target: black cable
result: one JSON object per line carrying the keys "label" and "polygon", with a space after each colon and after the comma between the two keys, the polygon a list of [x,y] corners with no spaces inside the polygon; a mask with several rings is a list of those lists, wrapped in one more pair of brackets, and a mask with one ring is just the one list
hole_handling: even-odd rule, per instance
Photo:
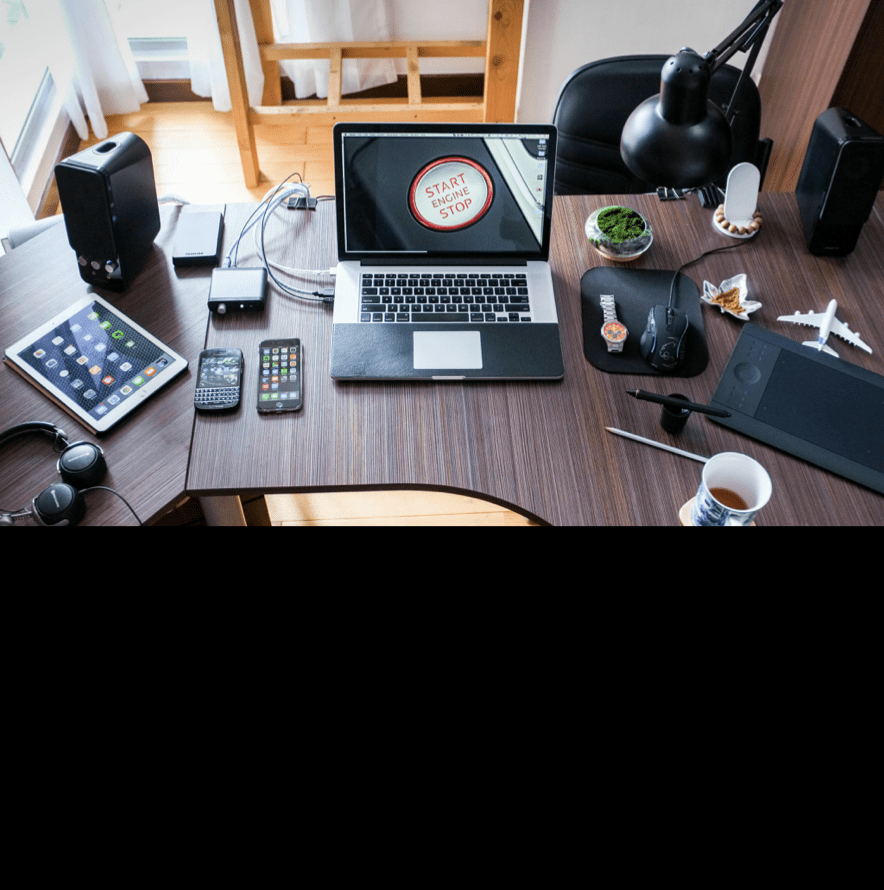
{"label": "black cable", "polygon": [[94,486],[83,490],[79,493],[84,494],[92,491],[103,490],[110,492],[120,498],[123,502],[130,510],[140,526],[143,526],[143,523],[138,516],[132,507],[125,498],[116,491],[106,486]]}
{"label": "black cable", "polygon": [[[93,491],[102,490],[110,492],[120,498],[132,513],[140,527],[144,525],[132,507],[124,497],[118,492],[106,486],[94,486],[80,491],[81,496]],[[17,518],[22,518],[33,515],[31,511],[28,507],[23,507],[13,511],[4,510],[0,510],[0,513],[7,514],[12,517],[13,521]]]}
{"label": "black cable", "polygon": [[747,243],[753,241],[757,234],[757,232],[750,237],[735,243],[711,249],[696,257],[684,263],[675,271],[670,288],[670,295],[668,305],[670,311],[673,307],[673,302],[675,291],[675,285],[679,275],[683,269],[714,253],[742,246]]}

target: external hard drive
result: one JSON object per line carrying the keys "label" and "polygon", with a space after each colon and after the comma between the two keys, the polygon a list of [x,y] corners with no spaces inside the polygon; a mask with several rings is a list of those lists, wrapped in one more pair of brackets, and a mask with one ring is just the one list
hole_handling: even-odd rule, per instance
{"label": "external hard drive", "polygon": [[219,211],[185,211],[179,215],[176,226],[173,247],[173,265],[178,266],[217,266],[219,261],[222,241],[223,217]]}

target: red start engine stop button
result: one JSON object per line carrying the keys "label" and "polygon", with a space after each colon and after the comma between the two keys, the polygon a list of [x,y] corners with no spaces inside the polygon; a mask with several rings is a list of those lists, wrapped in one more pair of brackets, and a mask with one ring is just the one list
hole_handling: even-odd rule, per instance
{"label": "red start engine stop button", "polygon": [[453,231],[471,225],[481,219],[491,206],[493,195],[493,182],[486,170],[474,161],[459,156],[437,160],[423,168],[414,179],[410,190],[409,203],[412,214],[425,227],[439,231]]}

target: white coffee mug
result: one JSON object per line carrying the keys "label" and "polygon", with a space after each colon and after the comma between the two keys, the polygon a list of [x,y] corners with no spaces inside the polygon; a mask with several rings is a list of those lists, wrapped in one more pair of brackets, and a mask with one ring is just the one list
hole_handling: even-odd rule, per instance
{"label": "white coffee mug", "polygon": [[713,456],[706,462],[702,472],[701,482],[691,510],[691,521],[694,526],[749,526],[768,501],[772,493],[772,484],[769,474],[759,463],[747,455],[731,452],[725,452]]}

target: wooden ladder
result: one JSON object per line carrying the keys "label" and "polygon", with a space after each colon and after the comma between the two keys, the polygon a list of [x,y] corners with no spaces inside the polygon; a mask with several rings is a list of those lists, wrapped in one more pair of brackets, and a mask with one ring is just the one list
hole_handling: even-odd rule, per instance
{"label": "wooden ladder", "polygon": [[[233,0],[214,0],[231,98],[234,121],[246,187],[257,187],[260,175],[254,132],[255,125],[331,126],[338,121],[407,121],[514,122],[522,32],[524,0],[490,0],[486,39],[483,41],[402,41],[334,43],[275,43],[269,0],[249,0],[264,74],[264,91],[261,107],[249,107],[244,65]],[[343,59],[398,58],[407,60],[407,95],[406,99],[346,98],[341,94],[341,76]],[[421,58],[461,58],[485,57],[484,94],[480,97],[422,97],[419,64]],[[329,59],[330,69],[328,99],[282,101],[278,61]]]}

